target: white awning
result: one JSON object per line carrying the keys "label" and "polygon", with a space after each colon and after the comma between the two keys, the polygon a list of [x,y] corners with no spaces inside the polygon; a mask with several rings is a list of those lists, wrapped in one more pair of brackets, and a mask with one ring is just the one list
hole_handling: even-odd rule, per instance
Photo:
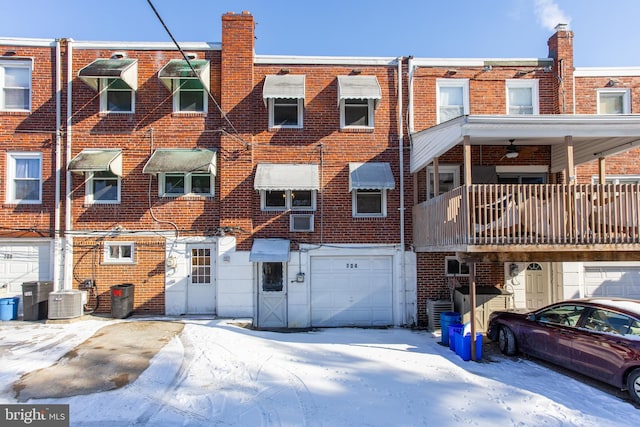
{"label": "white awning", "polygon": [[126,83],[132,90],[137,90],[137,80],[138,74],[137,63],[137,59],[98,59],[81,69],[77,76],[90,87],[96,91],[100,90],[99,79],[120,79]]}
{"label": "white awning", "polygon": [[355,190],[378,189],[385,189],[390,190],[395,188],[395,181],[389,163],[375,162],[368,162],[366,163],[349,163],[349,191]]}
{"label": "white awning", "polygon": [[284,98],[305,99],[305,75],[295,75],[287,74],[285,75],[267,75],[263,87],[263,99],[266,104],[267,99],[274,98]]}
{"label": "white awning", "polygon": [[122,157],[121,150],[117,149],[103,150],[83,150],[69,162],[68,169],[69,171],[77,173],[94,172],[110,172],[117,176],[122,176]]}
{"label": "white awning", "polygon": [[505,145],[505,150],[511,139],[515,140],[515,145],[551,145],[551,172],[560,172],[567,165],[565,137],[571,136],[574,147],[574,164],[579,165],[603,157],[627,151],[640,145],[640,116],[626,115],[555,115],[483,116],[463,116],[412,134],[411,173],[416,172],[432,163],[434,158],[441,156],[468,137],[471,145]]}
{"label": "white awning", "polygon": [[143,168],[143,173],[155,174],[160,173],[195,173],[193,172],[216,174],[217,157],[215,151],[204,149],[156,149]]}
{"label": "white awning", "polygon": [[188,62],[184,60],[175,59],[170,61],[159,71],[158,76],[162,82],[170,91],[174,90],[173,80],[190,79],[200,80],[204,87],[209,93],[210,89],[210,62],[206,60],[193,59]]}
{"label": "white awning", "polygon": [[318,165],[298,164],[258,164],[254,183],[255,190],[319,190],[319,178]]}
{"label": "white awning", "polygon": [[289,262],[290,245],[290,241],[286,239],[274,238],[257,238],[254,239],[249,259],[250,262]]}
{"label": "white awning", "polygon": [[374,99],[376,107],[382,96],[381,88],[379,84],[376,76],[338,76],[338,105],[342,99]]}

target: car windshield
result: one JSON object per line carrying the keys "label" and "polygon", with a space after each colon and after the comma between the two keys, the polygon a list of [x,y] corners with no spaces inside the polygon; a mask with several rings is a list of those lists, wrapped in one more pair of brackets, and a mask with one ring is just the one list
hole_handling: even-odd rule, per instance
{"label": "car windshield", "polygon": [[576,305],[559,305],[541,311],[536,314],[536,320],[540,322],[570,326],[575,326],[580,318],[581,314],[585,307]]}

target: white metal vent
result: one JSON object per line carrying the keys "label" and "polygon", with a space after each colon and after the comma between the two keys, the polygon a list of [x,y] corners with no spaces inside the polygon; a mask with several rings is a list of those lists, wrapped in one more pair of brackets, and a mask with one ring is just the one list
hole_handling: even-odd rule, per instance
{"label": "white metal vent", "polygon": [[441,327],[440,320],[440,314],[443,312],[449,312],[453,310],[453,303],[448,300],[427,300],[427,310],[428,324],[429,330],[433,332]]}
{"label": "white metal vent", "polygon": [[62,291],[52,292],[49,294],[48,309],[48,319],[65,319],[79,317],[83,315],[83,292],[76,290],[64,290]]}
{"label": "white metal vent", "polygon": [[290,219],[290,231],[295,232],[314,232],[314,214],[291,214]]}

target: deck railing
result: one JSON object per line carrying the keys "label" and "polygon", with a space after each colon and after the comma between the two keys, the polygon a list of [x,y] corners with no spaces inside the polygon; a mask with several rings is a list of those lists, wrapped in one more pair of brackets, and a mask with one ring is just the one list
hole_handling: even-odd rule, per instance
{"label": "deck railing", "polygon": [[444,250],[462,245],[581,245],[604,244],[640,244],[638,229],[640,221],[640,187],[636,184],[573,185],[563,184],[534,185],[530,184],[476,184],[459,187],[445,194],[414,206],[414,240],[416,247],[436,247]]}

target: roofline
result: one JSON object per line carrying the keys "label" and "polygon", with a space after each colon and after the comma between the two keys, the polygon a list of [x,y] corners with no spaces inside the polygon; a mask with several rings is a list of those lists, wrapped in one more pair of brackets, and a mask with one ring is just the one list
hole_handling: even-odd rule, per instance
{"label": "roofline", "polygon": [[634,76],[640,76],[640,67],[576,67],[574,73],[574,77],[611,77]]}
{"label": "roofline", "polygon": [[57,39],[48,39],[26,38],[15,38],[7,37],[5,38],[0,38],[0,45],[17,46],[45,47],[55,47]]}
{"label": "roofline", "polygon": [[329,65],[358,65],[363,66],[367,65],[374,66],[397,66],[398,57],[349,57],[327,56],[310,56],[288,55],[255,55],[254,60],[254,64],[265,65]]}
{"label": "roofline", "polygon": [[482,67],[487,65],[498,66],[542,66],[554,64],[552,58],[412,58],[412,64],[417,67],[459,66]]}
{"label": "roofline", "polygon": [[[74,49],[108,49],[131,50],[178,50],[175,44],[171,42],[151,42],[129,41],[72,41]],[[182,50],[222,50],[222,44],[211,42],[178,42]]]}

